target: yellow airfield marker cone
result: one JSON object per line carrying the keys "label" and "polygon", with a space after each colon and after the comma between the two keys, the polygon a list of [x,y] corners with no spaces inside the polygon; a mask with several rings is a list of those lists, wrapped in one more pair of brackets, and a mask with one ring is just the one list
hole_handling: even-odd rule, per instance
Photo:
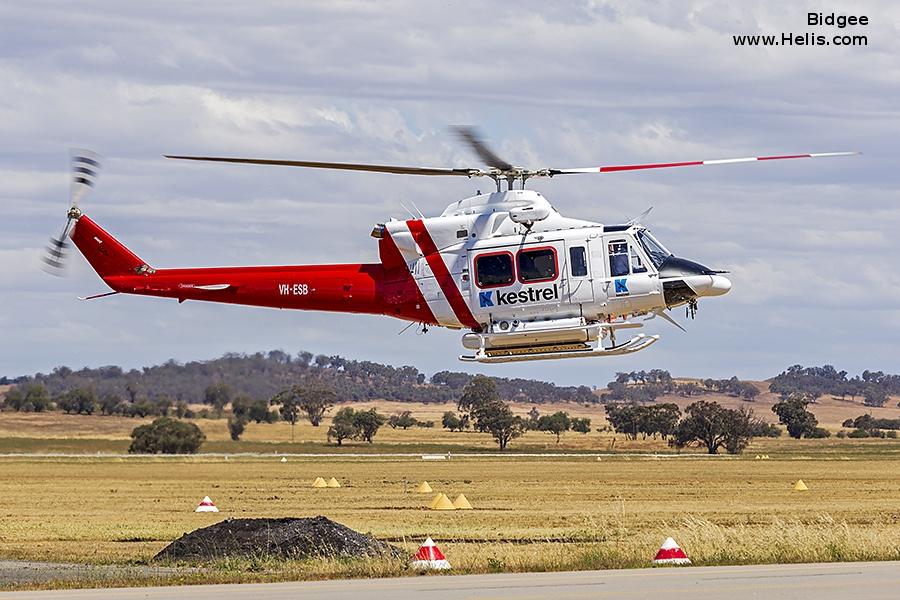
{"label": "yellow airfield marker cone", "polygon": [[473,508],[465,496],[461,493],[454,499],[452,503],[455,508],[459,510],[472,510]]}
{"label": "yellow airfield marker cone", "polygon": [[432,510],[456,510],[455,506],[445,494],[441,494],[437,501],[432,504]]}
{"label": "yellow airfield marker cone", "polygon": [[768,460],[770,458],[768,454],[764,454],[762,457],[763,459]]}
{"label": "yellow airfield marker cone", "polygon": [[430,493],[434,491],[427,481],[422,481],[416,489],[416,493]]}
{"label": "yellow airfield marker cone", "polygon": [[332,477],[327,483],[327,487],[332,488],[339,488],[342,486],[341,485],[336,478]]}
{"label": "yellow airfield marker cone", "polygon": [[327,484],[325,480],[321,477],[317,477],[314,482],[313,481],[312,487],[317,488],[323,488],[327,487]]}
{"label": "yellow airfield marker cone", "polygon": [[756,455],[755,458],[755,460],[760,460],[762,457],[760,455]]}
{"label": "yellow airfield marker cone", "polygon": [[438,493],[433,497],[431,502],[429,504],[429,508],[434,508],[443,495],[444,494]]}
{"label": "yellow airfield marker cone", "polygon": [[804,480],[800,479],[794,484],[793,489],[796,491],[808,491],[809,488],[807,486],[803,481]]}

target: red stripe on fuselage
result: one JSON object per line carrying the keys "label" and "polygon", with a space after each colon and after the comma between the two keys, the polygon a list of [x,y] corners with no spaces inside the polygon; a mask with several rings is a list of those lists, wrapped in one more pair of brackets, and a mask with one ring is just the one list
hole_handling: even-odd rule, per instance
{"label": "red stripe on fuselage", "polygon": [[385,230],[384,235],[379,241],[379,255],[385,274],[382,292],[387,314],[401,318],[413,319],[423,323],[438,325],[437,321],[409,270],[406,262],[389,232]]}
{"label": "red stripe on fuselage", "polygon": [[423,253],[440,287],[447,299],[458,321],[466,327],[477,329],[478,324],[461,294],[440,253],[422,220],[410,220],[406,223],[415,241]]}

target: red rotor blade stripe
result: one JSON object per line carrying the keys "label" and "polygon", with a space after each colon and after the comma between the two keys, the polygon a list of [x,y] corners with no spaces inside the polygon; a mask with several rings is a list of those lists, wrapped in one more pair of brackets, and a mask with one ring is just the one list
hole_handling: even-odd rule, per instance
{"label": "red rotor blade stripe", "polygon": [[703,161],[690,161],[688,162],[667,163],[647,164],[612,166],[605,166],[597,168],[599,173],[607,172],[626,171],[632,170],[651,169],[662,168],[703,165]]}
{"label": "red rotor blade stripe", "polygon": [[788,159],[815,158],[853,155],[859,152],[829,152],[827,153],[811,153],[788,155],[780,155],[753,157],[691,161],[622,165],[615,165],[568,169],[551,169],[549,173],[554,174],[602,173],[691,166],[716,165]]}

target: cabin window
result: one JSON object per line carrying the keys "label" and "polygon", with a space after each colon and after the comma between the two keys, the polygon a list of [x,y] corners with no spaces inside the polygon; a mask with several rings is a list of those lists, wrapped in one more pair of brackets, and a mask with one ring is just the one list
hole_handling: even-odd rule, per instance
{"label": "cabin window", "polygon": [[557,268],[557,262],[555,249],[550,247],[526,250],[522,250],[517,253],[517,264],[519,279],[522,283],[529,282],[546,281],[556,279],[558,273]]}
{"label": "cabin window", "polygon": [[514,281],[514,277],[512,255],[506,251],[501,253],[484,254],[478,255],[475,259],[475,266],[476,282],[478,286],[482,288],[509,285]]}
{"label": "cabin window", "polygon": [[610,242],[608,245],[610,272],[610,277],[620,277],[630,274],[628,243],[623,240]]}
{"label": "cabin window", "polygon": [[583,277],[587,275],[587,264],[585,247],[580,246],[569,247],[571,273],[573,277]]}

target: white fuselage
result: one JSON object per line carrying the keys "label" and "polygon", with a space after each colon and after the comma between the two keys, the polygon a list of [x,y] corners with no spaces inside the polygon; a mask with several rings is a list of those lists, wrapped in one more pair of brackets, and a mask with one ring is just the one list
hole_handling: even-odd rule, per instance
{"label": "white fuselage", "polygon": [[[630,230],[605,231],[602,224],[563,216],[538,192],[531,190],[516,190],[469,197],[449,205],[439,217],[421,219],[421,223],[440,252],[440,257],[476,322],[485,330],[502,321],[542,321],[580,317],[592,321],[648,312],[665,305],[657,272]],[[409,266],[428,305],[441,325],[453,328],[466,327],[466,319],[457,314],[425,254],[410,232],[410,222],[391,221],[386,226]],[[511,219],[510,212],[532,207],[548,215],[528,227]],[[610,257],[614,249],[621,256]]]}

